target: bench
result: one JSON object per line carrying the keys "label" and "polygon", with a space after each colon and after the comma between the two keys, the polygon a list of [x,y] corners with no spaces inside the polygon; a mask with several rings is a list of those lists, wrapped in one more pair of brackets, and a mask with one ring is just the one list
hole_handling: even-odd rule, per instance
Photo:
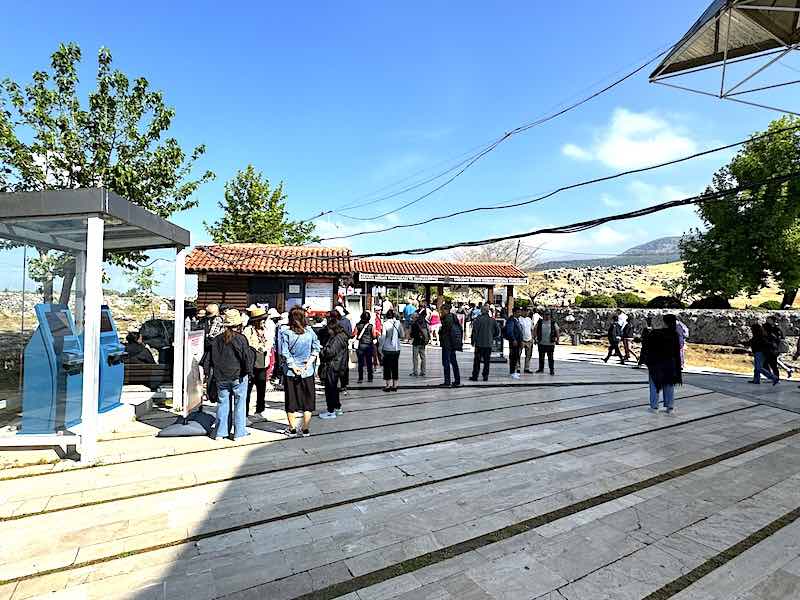
{"label": "bench", "polygon": [[148,364],[126,363],[124,367],[124,380],[123,385],[143,385],[154,391],[166,384],[172,385],[172,368],[170,365],[158,364]]}

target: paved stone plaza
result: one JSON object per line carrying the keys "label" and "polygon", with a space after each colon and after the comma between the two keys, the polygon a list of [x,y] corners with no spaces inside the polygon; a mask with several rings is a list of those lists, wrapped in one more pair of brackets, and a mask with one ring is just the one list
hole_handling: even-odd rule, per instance
{"label": "paved stone plaza", "polygon": [[800,599],[800,412],[796,385],[751,390],[741,378],[691,374],[677,395],[675,415],[648,412],[646,371],[598,364],[596,358],[577,356],[557,362],[557,375],[528,375],[512,384],[505,364],[494,365],[489,384],[467,382],[471,354],[463,354],[462,389],[442,389],[435,349],[430,351],[427,380],[407,378],[410,351],[404,350],[399,393],[381,393],[378,380],[344,398],[345,416],[329,421],[314,419],[311,438],[285,440],[275,432],[281,427],[278,395],[271,396],[269,420],[254,422],[251,435],[236,443],[198,438],[160,440],[152,434],[173,419],[165,411],[155,411],[143,422],[129,424],[100,444],[105,464],[86,469],[67,461],[2,470],[0,599],[282,599],[305,598],[467,600],[479,599],[626,600],[674,598],[682,600]]}

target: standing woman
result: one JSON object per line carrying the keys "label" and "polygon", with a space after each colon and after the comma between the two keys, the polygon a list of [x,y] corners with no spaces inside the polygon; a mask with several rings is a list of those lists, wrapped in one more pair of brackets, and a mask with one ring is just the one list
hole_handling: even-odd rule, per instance
{"label": "standing woman", "polygon": [[327,406],[327,412],[319,415],[323,419],[333,419],[343,414],[340,399],[340,390],[338,385],[343,373],[349,368],[348,357],[349,350],[348,345],[349,338],[343,327],[336,321],[329,321],[327,325],[328,332],[327,341],[321,351],[320,378],[324,386]]}
{"label": "standing woman", "polygon": [[[241,333],[242,318],[238,310],[230,309],[225,312],[223,322],[223,331],[213,339],[210,352],[210,360],[218,395],[217,420],[214,440],[231,436],[234,441],[247,435],[246,428],[247,394],[249,378],[252,374],[252,357],[247,340]],[[233,414],[229,411],[233,404]]]}
{"label": "standing woman", "polygon": [[378,343],[379,351],[383,358],[383,376],[385,384],[383,390],[385,392],[396,392],[399,378],[399,360],[401,344],[401,340],[403,336],[403,329],[401,324],[395,317],[394,310],[390,310],[386,313],[380,338]]}
{"label": "standing woman", "polygon": [[382,358],[378,344],[378,338],[380,338],[382,331],[382,311],[380,306],[374,308],[374,315],[371,321],[374,329],[375,343],[375,349],[373,353],[373,360],[374,367],[382,366]]}
{"label": "standing woman", "polygon": [[[266,310],[260,307],[256,307],[251,310],[247,326],[243,329],[243,333],[255,355],[255,359],[253,367],[253,375],[249,383],[247,395],[248,408],[253,387],[256,388],[257,395],[255,413],[259,414],[265,411],[265,399],[267,380],[267,372],[270,362],[270,357],[273,345],[274,331],[274,326],[268,317]],[[268,325],[273,325],[272,330]]]}
{"label": "standing woman", "polygon": [[286,373],[284,377],[285,405],[289,426],[283,433],[289,437],[298,436],[295,412],[303,412],[302,437],[310,436],[309,426],[312,414],[315,409],[315,388],[314,384],[315,364],[320,352],[320,343],[317,335],[311,327],[306,327],[305,314],[302,308],[294,306],[288,314],[288,326],[281,330],[279,347],[286,366]]}
{"label": "standing woman", "polygon": [[353,335],[357,342],[356,349],[358,368],[358,383],[363,383],[364,377],[364,368],[366,367],[369,383],[373,383],[373,354],[375,349],[374,342],[375,335],[373,326],[370,322],[370,313],[366,311],[362,313],[360,320],[357,324]]}
{"label": "standing woman", "polygon": [[665,328],[652,330],[647,337],[647,350],[645,358],[649,373],[650,399],[650,410],[654,412],[658,410],[659,394],[663,394],[663,404],[667,414],[672,414],[674,407],[674,385],[682,383],[681,345],[676,316],[668,313],[664,318]]}
{"label": "standing woman", "polygon": [[434,307],[430,312],[430,317],[429,326],[431,337],[432,343],[439,344],[440,342],[439,338],[439,334],[441,327],[441,319],[439,311]]}

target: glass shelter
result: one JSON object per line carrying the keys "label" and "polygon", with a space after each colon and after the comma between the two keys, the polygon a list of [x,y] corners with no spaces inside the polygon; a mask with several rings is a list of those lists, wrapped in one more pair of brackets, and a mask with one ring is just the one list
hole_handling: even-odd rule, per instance
{"label": "glass shelter", "polygon": [[[0,265],[0,277],[5,282],[0,297],[0,339],[3,343],[0,377],[0,447],[74,447],[79,450],[82,462],[91,463],[97,458],[98,415],[119,406],[122,387],[124,347],[120,342],[112,311],[103,304],[103,260],[109,254],[175,248],[175,326],[174,331],[173,398],[183,398],[184,282],[185,249],[190,245],[190,233],[105,188],[0,193],[0,253],[11,259]],[[22,278],[15,278],[11,265],[20,256]],[[60,294],[52,288],[55,272],[61,279]],[[33,295],[37,299],[27,305],[25,297]]]}

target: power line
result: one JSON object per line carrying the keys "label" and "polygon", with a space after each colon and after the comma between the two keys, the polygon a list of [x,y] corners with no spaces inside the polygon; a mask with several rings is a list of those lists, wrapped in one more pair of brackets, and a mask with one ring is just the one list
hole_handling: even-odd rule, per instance
{"label": "power line", "polygon": [[[505,133],[484,147],[478,152],[447,171],[431,179],[431,181],[455,170],[454,174],[442,183],[431,190],[396,208],[371,217],[359,217],[342,213],[338,211],[325,211],[318,216],[335,213],[345,218],[358,221],[368,221],[377,220],[405,209],[429,197],[454,181],[476,163],[508,139],[512,137],[553,120],[587,103],[626,81],[634,76],[667,53],[668,49],[662,51],[634,69],[601,89],[577,101],[560,110],[519,126]],[[353,210],[364,205],[349,208]]]}
{"label": "power line", "polygon": [[[345,261],[376,257],[388,257],[404,255],[421,255],[464,247],[473,247],[546,234],[569,234],[588,230],[606,223],[633,219],[678,207],[715,201],[769,184],[783,183],[800,178],[800,172],[794,172],[789,174],[763,180],[734,188],[701,194],[682,199],[670,201],[631,211],[606,216],[561,226],[549,227],[522,233],[428,247],[346,255],[328,255],[320,254],[313,256],[313,260],[322,261]],[[216,252],[215,247],[198,247],[211,256],[234,267],[240,266],[242,260],[252,257],[266,257],[270,255],[262,249],[255,249],[249,256],[238,253],[234,260]],[[308,261],[310,257],[279,257],[284,261]]]}
{"label": "power line", "polygon": [[363,231],[345,235],[322,238],[321,241],[331,241],[389,232],[394,230],[421,226],[433,222],[452,218],[478,212],[501,210],[523,206],[539,202],[552,197],[562,192],[635,174],[670,166],[736,147],[747,143],[762,140],[788,131],[799,130],[800,126],[793,126],[766,133],[733,143],[692,154],[688,156],[641,168],[629,170],[560,187],[546,194],[534,197],[526,196],[523,201],[491,206],[476,207],[433,217],[412,223],[394,225],[382,229]]}

